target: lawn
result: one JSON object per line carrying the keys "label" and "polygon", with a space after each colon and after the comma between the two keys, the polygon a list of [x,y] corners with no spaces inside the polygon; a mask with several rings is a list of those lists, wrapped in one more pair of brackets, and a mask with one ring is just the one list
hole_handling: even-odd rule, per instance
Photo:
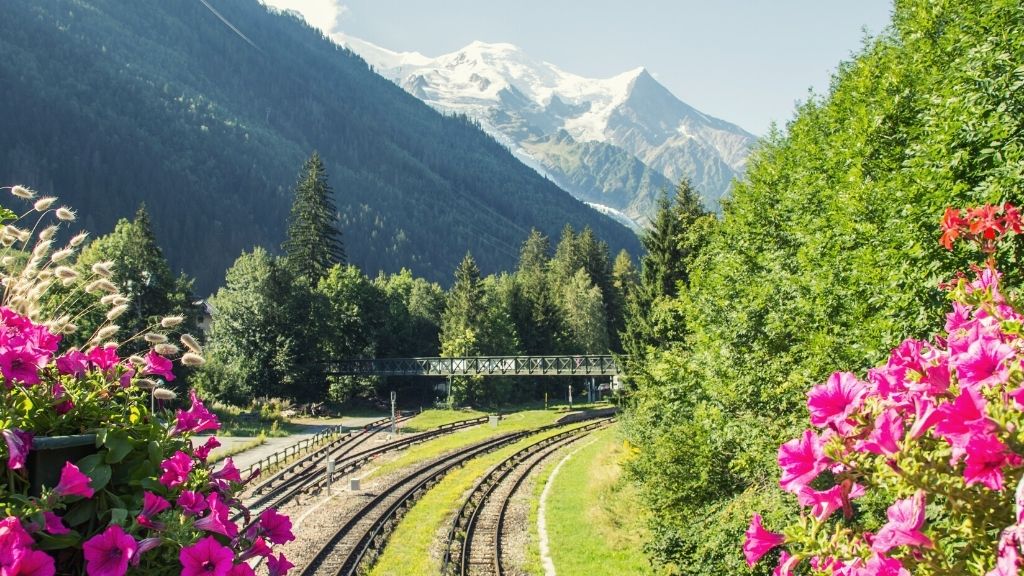
{"label": "lawn", "polygon": [[[558,574],[584,574],[591,576],[628,574],[633,575],[656,574],[643,553],[643,545],[648,539],[647,518],[634,487],[623,479],[620,463],[624,450],[615,425],[593,435],[567,460],[553,480],[547,502],[546,521],[552,560]],[[530,522],[530,552],[526,568],[529,574],[542,575],[537,526],[537,513],[541,494],[560,458],[547,464],[536,484]]]}

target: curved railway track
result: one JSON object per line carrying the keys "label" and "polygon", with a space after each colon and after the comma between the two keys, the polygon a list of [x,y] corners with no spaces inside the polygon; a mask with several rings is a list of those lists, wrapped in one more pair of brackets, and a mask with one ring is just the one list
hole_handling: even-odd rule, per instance
{"label": "curved railway track", "polygon": [[495,466],[474,486],[455,519],[449,531],[441,574],[465,576],[504,576],[506,572],[502,554],[506,515],[512,499],[535,468],[556,452],[588,435],[595,430],[607,426],[613,419],[605,419],[587,425],[574,428],[536,442],[511,455]]}
{"label": "curved railway track", "polygon": [[[390,423],[390,419],[379,420],[365,426],[361,431],[341,438],[302,458],[276,473],[253,489],[246,504],[250,516],[247,521],[269,508],[283,506],[300,494],[320,490],[325,487],[326,461],[332,458],[335,462],[335,474],[343,475],[358,468],[371,459],[381,454],[406,447],[457,430],[486,422],[488,417],[484,417],[462,420],[443,425],[431,430],[406,436],[368,449],[356,450],[376,434],[382,432]],[[408,420],[411,416],[406,416],[398,421]],[[240,519],[241,513],[233,518]]]}
{"label": "curved railway track", "polygon": [[532,435],[564,426],[564,424],[554,424],[534,429],[504,434],[457,450],[419,467],[390,486],[365,504],[324,543],[311,561],[300,572],[300,576],[355,576],[365,561],[372,561],[383,547],[391,530],[403,514],[421,495],[450,471],[477,457]]}

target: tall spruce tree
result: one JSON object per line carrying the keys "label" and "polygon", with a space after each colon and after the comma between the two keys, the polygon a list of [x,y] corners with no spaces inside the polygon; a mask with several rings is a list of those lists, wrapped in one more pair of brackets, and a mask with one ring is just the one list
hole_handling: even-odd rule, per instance
{"label": "tall spruce tree", "polygon": [[651,222],[651,228],[640,238],[647,252],[642,259],[639,282],[627,299],[625,330],[621,335],[624,350],[635,362],[639,362],[649,347],[665,344],[666,332],[680,333],[679,326],[665,331],[658,324],[670,316],[654,314],[659,302],[671,300],[679,294],[680,289],[689,286],[691,268],[705,245],[717,220],[713,214],[704,209],[696,191],[685,178],[678,184],[672,199],[664,192],[658,199],[658,210]]}
{"label": "tall spruce tree", "polygon": [[313,287],[324,276],[334,264],[345,264],[346,256],[340,230],[337,224],[337,212],[323,163],[315,150],[302,168],[295,190],[295,196],[289,218],[287,237],[282,246],[285,253],[288,267],[296,277],[305,277]]}

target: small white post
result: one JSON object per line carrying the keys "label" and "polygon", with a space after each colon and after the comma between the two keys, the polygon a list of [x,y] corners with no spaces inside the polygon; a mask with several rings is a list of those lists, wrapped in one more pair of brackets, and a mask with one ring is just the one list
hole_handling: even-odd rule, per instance
{"label": "small white post", "polygon": [[391,433],[393,437],[396,433],[396,419],[395,414],[396,396],[396,392],[392,391],[390,394],[391,406]]}

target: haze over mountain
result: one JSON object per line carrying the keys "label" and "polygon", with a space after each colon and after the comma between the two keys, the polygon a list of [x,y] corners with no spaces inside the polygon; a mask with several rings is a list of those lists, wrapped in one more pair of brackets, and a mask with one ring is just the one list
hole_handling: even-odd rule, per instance
{"label": "haze over mountain", "polygon": [[468,249],[485,273],[512,268],[532,226],[557,239],[562,226],[589,227],[615,251],[624,248],[638,255],[640,244],[631,230],[594,211],[515,159],[505,148],[465,118],[446,117],[373,72],[361,58],[339,46],[295,16],[266,8],[255,0],[220,0],[210,5],[192,0],[49,0],[45,2],[5,1],[0,26],[0,184],[21,183],[60,197],[78,210],[85,228],[98,235],[111,230],[117,218],[129,216],[145,201],[157,236],[174,269],[182,269],[197,278],[197,293],[206,294],[223,281],[223,272],[241,252],[260,244],[276,252],[284,236],[292,189],[303,161],[316,149],[326,163],[350,260],[371,274],[408,267],[417,275],[446,283]]}
{"label": "haze over mountain", "polygon": [[700,190],[708,207],[716,210],[732,179],[742,173],[754,136],[737,126],[704,114],[678,99],[641,67],[607,79],[585,78],[531,57],[511,44],[475,42],[455,52],[431,58],[415,52],[394,52],[351,36],[337,33],[334,37],[365,58],[379,72],[440,111],[463,113],[479,121],[484,129],[511,148],[516,155],[584,201],[604,206],[642,224],[653,212],[656,193],[686,177]]}

